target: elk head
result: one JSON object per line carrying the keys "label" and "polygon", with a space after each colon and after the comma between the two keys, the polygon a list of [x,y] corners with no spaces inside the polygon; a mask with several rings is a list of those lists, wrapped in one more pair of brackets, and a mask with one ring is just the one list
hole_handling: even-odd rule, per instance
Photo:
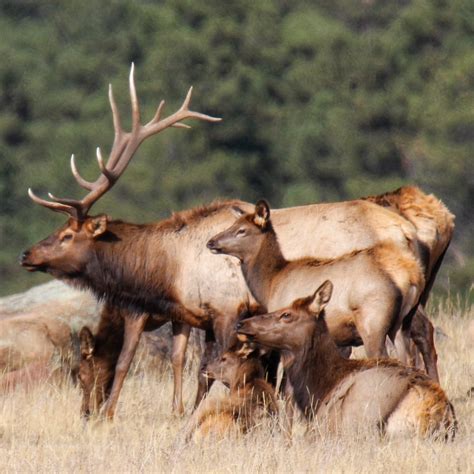
{"label": "elk head", "polygon": [[331,298],[333,286],[327,279],[311,296],[295,300],[291,306],[274,312],[253,317],[240,321],[236,326],[239,341],[254,342],[278,350],[295,351],[305,346],[309,334],[313,334],[321,314]]}
{"label": "elk head", "polygon": [[258,355],[259,351],[253,345],[245,344],[238,349],[233,348],[224,352],[220,358],[215,359],[206,366],[206,376],[220,381],[232,389],[249,382],[258,377],[263,377],[263,370]]}
{"label": "elk head", "polygon": [[81,274],[90,259],[93,243],[105,235],[107,229],[108,217],[103,215],[92,217],[87,217],[83,220],[78,220],[71,217],[66,224],[61,227],[48,237],[24,252],[20,258],[21,265],[29,271],[40,271],[47,272],[58,278],[72,278]]}
{"label": "elk head", "polygon": [[78,378],[82,391],[83,398],[81,408],[81,416],[88,418],[93,413],[97,413],[108,396],[112,385],[115,365],[114,361],[119,356],[111,351],[107,354],[97,355],[96,341],[92,333],[89,328],[85,326],[81,330],[79,335],[80,341],[80,364],[78,374]]}
{"label": "elk head", "polygon": [[69,216],[68,222],[48,237],[35,245],[20,256],[20,264],[30,271],[44,271],[59,277],[78,273],[87,260],[88,250],[99,238],[103,238],[107,228],[107,216],[90,217],[88,213],[93,204],[115,184],[127,167],[140,145],[146,138],[159,133],[169,127],[188,128],[182,121],[189,118],[213,122],[220,121],[220,119],[189,110],[192,91],[192,87],[178,111],[167,117],[161,118],[165,101],[161,102],[152,120],[145,125],[141,125],[139,105],[134,80],[134,67],[132,63],[129,79],[132,115],[132,127],[130,132],[125,132],[122,127],[121,120],[111,87],[109,85],[109,99],[112,111],[115,134],[111,151],[106,163],[99,147],[96,152],[98,164],[101,173],[95,182],[88,182],[79,174],[73,154],[71,158],[71,170],[79,185],[90,192],[80,200],[65,198],[58,198],[49,193],[50,200],[41,199],[30,188],[27,193],[34,202],[55,211],[63,213]]}
{"label": "elk head", "polygon": [[266,231],[271,230],[270,213],[270,208],[268,204],[265,200],[260,200],[256,204],[254,213],[242,215],[238,212],[236,222],[230,227],[215,236],[208,241],[207,246],[213,253],[217,254],[221,253],[236,257],[243,261],[257,253],[261,246]]}

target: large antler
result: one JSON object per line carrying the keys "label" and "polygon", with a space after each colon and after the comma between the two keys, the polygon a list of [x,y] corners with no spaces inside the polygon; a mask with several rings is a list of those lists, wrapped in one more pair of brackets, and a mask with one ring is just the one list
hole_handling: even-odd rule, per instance
{"label": "large antler", "polygon": [[90,182],[81,177],[76,167],[74,155],[71,156],[71,168],[74,176],[79,185],[90,191],[83,199],[78,200],[63,198],[58,198],[49,193],[48,194],[52,201],[45,200],[35,195],[31,188],[27,190],[30,197],[34,202],[55,211],[65,213],[78,220],[84,220],[93,204],[114,185],[126,168],[140,145],[147,137],[157,134],[168,127],[185,128],[191,128],[180,121],[190,118],[212,122],[220,121],[222,119],[189,110],[192,92],[192,86],[189,90],[183,103],[177,112],[161,120],[161,113],[165,103],[162,99],[152,120],[144,126],[140,124],[140,112],[134,79],[134,64],[132,63],[129,80],[132,114],[132,128],[130,132],[125,132],[122,128],[119,112],[113,94],[111,85],[109,85],[109,99],[112,111],[115,134],[112,148],[107,163],[104,162],[99,146],[96,151],[97,159],[101,174],[95,182]]}

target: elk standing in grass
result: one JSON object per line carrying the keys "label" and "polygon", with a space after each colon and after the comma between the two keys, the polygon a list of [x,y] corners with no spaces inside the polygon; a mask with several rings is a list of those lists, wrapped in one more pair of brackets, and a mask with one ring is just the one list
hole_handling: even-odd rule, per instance
{"label": "elk standing in grass", "polygon": [[[402,325],[400,335],[403,339],[402,344],[397,347],[399,354],[408,363],[412,362],[412,354],[403,354],[403,350],[408,346],[408,339],[411,338],[422,355],[426,371],[434,380],[440,382],[437,367],[437,356],[434,344],[434,329],[425,312],[425,307],[432,287],[453,235],[454,229],[454,216],[441,201],[432,195],[427,195],[418,188],[413,186],[405,186],[392,192],[385,193],[381,195],[369,196],[364,199],[382,206],[397,213],[413,224],[416,229],[418,254],[423,267],[426,283],[416,312],[406,319],[406,324]],[[411,316],[415,316],[414,324],[410,328]]]}
{"label": "elk standing in grass", "polygon": [[293,391],[294,400],[307,419],[317,419],[316,429],[336,433],[376,429],[389,436],[403,436],[416,434],[424,437],[433,436],[449,439],[454,436],[456,425],[454,410],[441,388],[424,374],[415,369],[406,367],[395,361],[387,359],[349,360],[341,356],[328,330],[325,315],[325,309],[331,298],[333,287],[331,281],[325,281],[312,296],[298,299],[289,306],[271,313],[246,319],[238,323],[237,328],[240,340],[254,342],[280,351]]}
{"label": "elk standing in grass", "polygon": [[[90,192],[81,200],[61,199],[50,195],[51,201],[39,198],[30,190],[29,195],[37,203],[49,209],[69,215],[68,223],[22,254],[20,263],[29,271],[44,271],[75,286],[90,289],[98,296],[119,309],[123,324],[109,326],[111,331],[121,331],[116,339],[124,341],[116,362],[114,378],[104,411],[109,418],[113,416],[119,393],[140,337],[149,319],[160,321],[163,317],[176,323],[180,354],[177,358],[182,365],[190,325],[207,330],[210,351],[214,336],[223,348],[228,346],[233,336],[233,328],[242,307],[251,307],[253,300],[233,259],[216,259],[203,250],[210,237],[232,223],[232,210],[236,208],[244,214],[253,208],[250,204],[238,201],[229,201],[178,213],[161,222],[139,225],[113,220],[104,215],[90,216],[89,211],[93,204],[114,185],[124,171],[143,140],[169,127],[186,127],[181,121],[188,118],[210,121],[218,120],[189,110],[190,92],[181,108],[171,116],[161,119],[163,101],[151,122],[144,126],[140,125],[140,116],[132,70],[130,77],[130,90],[132,101],[132,131],[126,134],[122,129],[118,111],[110,89],[110,98],[115,130],[115,138],[109,158],[105,164],[99,149],[97,155],[101,176],[93,183],[84,180],[79,174],[73,157],[71,163],[74,178]],[[273,219],[286,258],[299,258],[307,254],[330,258],[386,240],[403,250],[412,248],[417,239],[415,227],[403,217],[376,204],[364,200],[330,204],[314,205],[274,211]],[[200,376],[197,402],[205,391],[207,381]],[[103,313],[105,333],[109,315]],[[109,392],[99,385],[96,390]],[[84,357],[83,364],[90,363]]]}
{"label": "elk standing in grass", "polygon": [[221,357],[214,360],[206,367],[206,374],[214,380],[218,380],[230,388],[230,395],[214,399],[205,398],[194,413],[187,425],[183,437],[187,442],[192,436],[196,439],[207,437],[223,437],[234,429],[241,433],[245,433],[257,425],[264,416],[275,416],[278,412],[278,408],[274,393],[274,388],[264,380],[264,371],[257,351],[245,345],[238,350],[234,349],[226,351]]}

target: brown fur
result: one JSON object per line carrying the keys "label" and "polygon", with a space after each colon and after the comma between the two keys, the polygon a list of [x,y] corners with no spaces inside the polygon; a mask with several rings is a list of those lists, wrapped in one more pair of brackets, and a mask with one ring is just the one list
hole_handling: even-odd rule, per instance
{"label": "brown fur", "polygon": [[277,403],[274,394],[274,388],[263,379],[263,368],[259,359],[254,354],[239,356],[237,351],[231,350],[226,352],[220,357],[207,366],[207,374],[214,379],[221,381],[231,389],[228,397],[221,397],[217,399],[205,399],[198,408],[186,428],[185,439],[188,440],[193,436],[197,439],[208,437],[223,437],[233,431],[245,433],[257,425],[263,416],[269,415],[274,416],[278,411]]}
{"label": "brown fur", "polygon": [[[121,374],[131,362],[131,352],[127,353],[126,346],[132,351],[139,338],[140,324],[132,325],[135,315],[152,314],[207,330],[210,349],[205,354],[212,355],[211,343],[214,336],[221,348],[229,347],[234,336],[232,329],[239,315],[238,307],[244,305],[248,307],[254,303],[236,264],[229,259],[216,259],[204,249],[205,242],[215,233],[232,223],[232,209],[237,208],[247,213],[252,207],[246,202],[228,201],[174,214],[171,218],[157,223],[139,225],[110,220],[104,216],[89,217],[80,222],[73,219],[22,255],[21,264],[30,271],[44,271],[77,287],[90,288],[98,297],[119,308],[127,315],[122,350],[118,361]],[[279,233],[284,254],[291,258],[300,258],[306,255],[317,255],[323,258],[336,256],[386,240],[392,241],[401,248],[406,248],[414,235],[414,228],[409,222],[392,212],[366,201],[314,205],[278,210],[274,212],[275,227]],[[197,402],[206,390],[206,381],[200,377]],[[183,352],[186,345],[186,329],[178,335]],[[216,308],[218,313],[210,312],[206,308]],[[323,237],[331,234],[331,239]]]}
{"label": "brown fur", "polygon": [[441,437],[447,439],[454,436],[456,425],[454,411],[442,389],[424,374],[412,368],[405,367],[397,361],[386,359],[350,360],[341,357],[328,331],[324,315],[325,308],[331,297],[332,284],[327,280],[312,296],[296,301],[289,307],[264,315],[252,317],[239,323],[238,330],[240,337],[281,351],[297,405],[309,420],[315,419],[320,429],[338,433],[342,431],[374,428],[391,436],[412,434]]}
{"label": "brown fur", "polygon": [[418,328],[424,330],[423,334],[418,333],[414,335],[409,327],[402,327],[402,335],[405,340],[403,349],[405,360],[415,360],[415,354],[408,349],[409,345],[406,341],[410,335],[423,357],[424,364],[428,373],[434,380],[439,381],[437,366],[437,355],[433,340],[433,326],[426,316],[424,308],[438,271],[453,235],[454,229],[454,216],[436,196],[424,194],[419,188],[412,186],[404,186],[394,191],[376,196],[370,196],[364,199],[389,209],[401,215],[415,226],[419,257],[424,267],[426,286],[420,298],[420,307],[413,317]]}
{"label": "brown fur", "polygon": [[[376,196],[369,196],[364,199],[390,209],[404,217],[415,226],[417,239],[422,248],[421,253],[422,260],[425,267],[425,275],[428,280],[434,280],[439,266],[452,238],[454,230],[454,216],[441,201],[434,196],[423,193],[419,188],[412,186],[404,186],[394,191]],[[428,288],[432,289],[432,281]],[[426,294],[423,304],[428,298]]]}
{"label": "brown fur", "polygon": [[[109,304],[105,304],[102,311],[99,326],[95,337],[88,327],[83,327],[80,333],[80,348],[81,356],[78,375],[83,395],[81,410],[81,415],[87,417],[98,411],[109,397],[111,391],[118,362],[124,341],[125,320],[131,316],[127,312]],[[182,362],[180,358],[185,356],[176,347],[176,334],[173,340],[173,352],[171,357],[175,377],[174,378],[173,408],[179,413],[184,413],[181,396]],[[152,317],[147,316],[145,330],[150,331],[158,328],[167,322],[166,318]],[[176,333],[175,323],[173,323],[173,335]]]}
{"label": "brown fur", "polygon": [[367,249],[359,250],[331,259],[315,259],[305,258],[289,261],[284,258],[270,218],[270,211],[267,204],[262,201],[255,206],[255,212],[241,217],[228,229],[220,233],[209,241],[208,247],[216,253],[223,253],[239,258],[245,279],[256,300],[270,311],[289,303],[317,282],[321,282],[328,275],[335,279],[339,290],[328,310],[331,333],[339,345],[358,345],[361,338],[369,356],[385,356],[385,339],[388,334],[393,339],[404,318],[416,303],[424,285],[423,275],[419,264],[410,251],[401,249],[391,242],[384,242]]}

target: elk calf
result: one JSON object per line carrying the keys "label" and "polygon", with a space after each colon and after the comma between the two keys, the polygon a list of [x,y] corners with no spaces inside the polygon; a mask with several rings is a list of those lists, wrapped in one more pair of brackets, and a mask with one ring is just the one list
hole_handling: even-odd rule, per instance
{"label": "elk calf", "polygon": [[223,253],[239,258],[244,277],[256,301],[270,311],[286,306],[294,300],[307,294],[329,277],[336,282],[336,292],[327,310],[329,329],[337,344],[343,346],[364,344],[368,357],[386,356],[385,339],[388,334],[393,341],[405,317],[416,304],[424,285],[424,279],[419,263],[410,251],[401,249],[392,243],[381,243],[371,248],[355,251],[335,259],[318,260],[310,258],[288,261],[283,255],[270,218],[270,210],[266,201],[259,201],[255,207],[255,212],[243,215],[228,229],[218,234],[208,242],[207,246],[214,253]]}
{"label": "elk calf", "polygon": [[318,428],[334,433],[351,430],[374,428],[387,435],[413,435],[442,437],[448,439],[454,436],[456,425],[454,410],[442,389],[424,374],[412,368],[405,367],[396,361],[387,359],[349,360],[342,357],[329,333],[324,313],[333,291],[333,284],[326,280],[312,296],[295,300],[289,307],[241,321],[236,325],[240,340],[255,342],[280,351],[293,391],[294,399],[306,418],[316,420]]}
{"label": "elk calf", "polygon": [[210,378],[220,381],[230,388],[230,396],[217,399],[206,399],[202,402],[186,427],[184,438],[187,442],[193,435],[196,440],[210,436],[220,438],[234,430],[241,433],[245,433],[255,426],[265,415],[276,415],[278,411],[277,403],[274,394],[274,388],[264,380],[264,373],[262,365],[254,350],[245,346],[238,351],[230,350],[226,351],[220,358],[213,361],[207,366],[207,373]]}

